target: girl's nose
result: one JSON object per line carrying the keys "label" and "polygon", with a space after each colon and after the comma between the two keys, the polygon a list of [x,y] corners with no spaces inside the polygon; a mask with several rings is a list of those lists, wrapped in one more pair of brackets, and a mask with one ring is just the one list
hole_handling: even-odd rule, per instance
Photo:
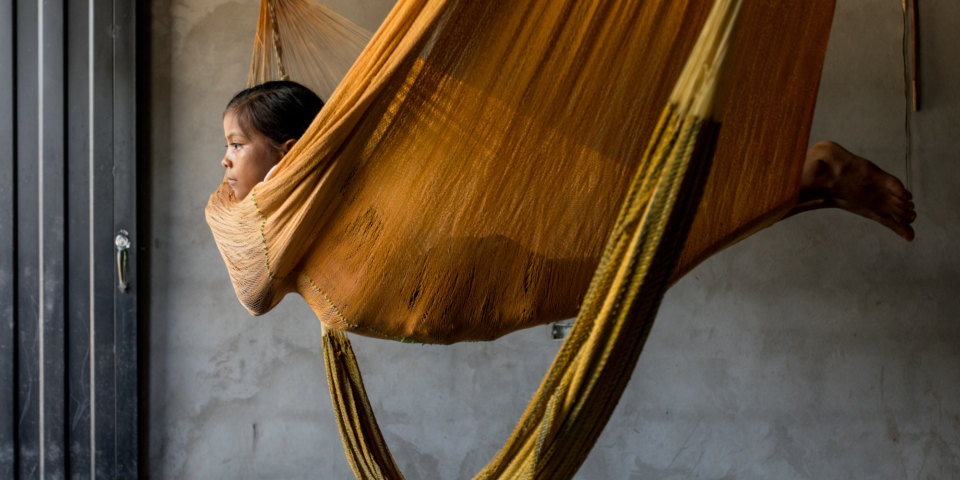
{"label": "girl's nose", "polygon": [[230,164],[226,154],[224,156],[221,161],[221,165],[225,168],[227,168],[231,165]]}

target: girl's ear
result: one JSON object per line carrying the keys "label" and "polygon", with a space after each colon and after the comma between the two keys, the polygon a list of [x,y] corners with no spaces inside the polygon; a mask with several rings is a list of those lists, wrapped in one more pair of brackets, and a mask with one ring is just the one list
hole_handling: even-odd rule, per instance
{"label": "girl's ear", "polygon": [[292,147],[296,142],[298,140],[294,139],[289,139],[282,144],[281,143],[281,148],[280,148],[283,155],[284,155],[289,152]]}

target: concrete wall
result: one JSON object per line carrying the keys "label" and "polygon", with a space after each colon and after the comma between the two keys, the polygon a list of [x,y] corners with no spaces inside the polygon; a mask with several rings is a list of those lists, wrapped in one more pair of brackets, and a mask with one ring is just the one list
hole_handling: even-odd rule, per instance
{"label": "concrete wall", "polygon": [[[922,2],[923,111],[912,115],[912,163],[910,181],[919,211],[917,240],[909,245],[876,224],[840,211],[813,212],[789,219],[708,260],[669,292],[639,365],[615,415],[581,471],[579,478],[710,479],[960,479],[960,255],[951,240],[960,236],[960,130],[960,30],[960,3],[943,1]],[[292,297],[265,317],[251,318],[236,300],[202,214],[207,197],[222,177],[222,107],[244,83],[258,7],[256,1],[181,0],[153,3],[151,277],[149,403],[149,468],[155,478],[327,478],[351,478],[333,421],[322,365],[319,324],[301,299]],[[509,433],[558,348],[544,326],[514,334],[495,342],[447,347],[415,346],[358,338],[353,341],[384,433],[403,471],[411,479],[468,478],[485,464]],[[902,177],[906,172],[899,1],[840,0],[812,138],[832,138]],[[387,0],[338,1],[327,4],[373,30],[390,6]]]}

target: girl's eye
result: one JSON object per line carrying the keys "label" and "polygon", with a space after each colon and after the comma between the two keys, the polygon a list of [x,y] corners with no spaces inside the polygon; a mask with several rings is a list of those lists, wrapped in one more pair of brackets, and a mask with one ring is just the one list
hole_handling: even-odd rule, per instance
{"label": "girl's eye", "polygon": [[239,143],[230,143],[224,146],[227,148],[231,148],[235,150],[239,150],[242,145]]}

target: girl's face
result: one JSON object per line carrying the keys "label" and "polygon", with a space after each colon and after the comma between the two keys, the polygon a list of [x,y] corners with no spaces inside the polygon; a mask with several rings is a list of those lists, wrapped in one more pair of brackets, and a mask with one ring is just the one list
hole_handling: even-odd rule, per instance
{"label": "girl's face", "polygon": [[223,120],[224,134],[227,142],[226,151],[221,163],[226,169],[227,179],[237,201],[245,198],[255,185],[263,180],[272,167],[278,163],[287,149],[285,145],[278,146],[268,138],[256,131],[243,131],[233,111],[225,112]]}

